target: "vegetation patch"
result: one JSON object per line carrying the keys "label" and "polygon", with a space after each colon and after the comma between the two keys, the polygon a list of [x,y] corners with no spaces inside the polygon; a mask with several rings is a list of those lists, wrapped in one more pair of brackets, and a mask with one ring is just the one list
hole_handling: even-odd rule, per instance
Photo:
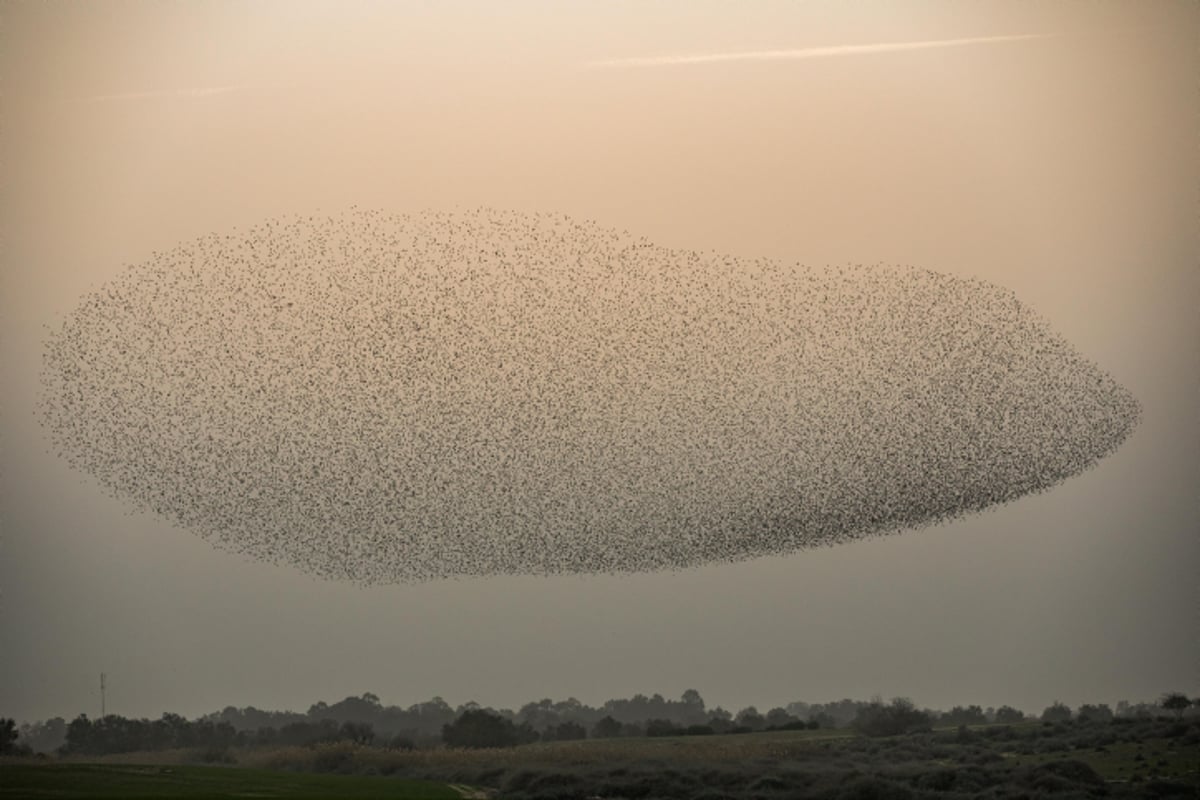
{"label": "vegetation patch", "polygon": [[190,798],[254,797],[267,798],[417,798],[432,800],[461,798],[461,793],[441,783],[365,776],[337,776],[278,772],[254,769],[175,765],[47,764],[33,763],[0,765],[0,797],[79,798],[144,798],[157,797]]}

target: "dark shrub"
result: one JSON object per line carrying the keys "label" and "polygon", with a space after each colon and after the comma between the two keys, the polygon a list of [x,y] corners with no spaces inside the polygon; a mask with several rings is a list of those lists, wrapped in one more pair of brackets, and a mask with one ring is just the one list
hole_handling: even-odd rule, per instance
{"label": "dark shrub", "polygon": [[1003,781],[1003,775],[990,772],[977,766],[957,769],[947,768],[920,774],[914,782],[917,789],[939,792],[976,793]]}
{"label": "dark shrub", "polygon": [[1144,789],[1145,796],[1155,798],[1177,798],[1181,800],[1195,798],[1197,794],[1195,787],[1181,782],[1159,779],[1152,779],[1145,784]]}
{"label": "dark shrub", "polygon": [[841,787],[837,794],[837,800],[911,800],[914,796],[912,790],[901,784],[875,776],[863,776],[852,779]]}
{"label": "dark shrub", "polygon": [[472,782],[487,786],[495,785],[506,772],[506,768],[502,767],[497,767],[484,770],[474,777]]}
{"label": "dark shrub", "polygon": [[861,707],[852,724],[855,730],[864,735],[873,737],[892,736],[910,732],[928,730],[930,726],[930,719],[927,713],[917,710],[910,701],[898,697],[887,705],[876,701]]}
{"label": "dark shrub", "polygon": [[753,781],[747,788],[752,792],[773,791],[779,791],[789,789],[789,784],[779,776],[765,775]]}
{"label": "dark shrub", "polygon": [[1090,765],[1078,760],[1068,759],[1047,762],[1033,767],[1031,772],[1035,779],[1042,776],[1052,776],[1067,782],[1071,786],[1104,786],[1104,781]]}
{"label": "dark shrub", "polygon": [[622,724],[610,716],[606,716],[598,721],[593,728],[592,735],[596,738],[613,738],[621,735],[622,731]]}
{"label": "dark shrub", "polygon": [[582,740],[587,738],[587,732],[582,724],[572,721],[566,721],[554,726],[548,727],[543,735],[543,740],[548,741],[565,741]]}
{"label": "dark shrub", "polygon": [[679,730],[675,724],[669,720],[663,719],[651,719],[646,722],[645,729],[645,735],[649,737],[657,737],[674,736],[678,734]]}
{"label": "dark shrub", "polygon": [[694,795],[694,800],[737,800],[737,795],[727,794],[717,789],[710,788],[700,792],[699,794]]}
{"label": "dark shrub", "polygon": [[523,740],[522,733],[512,721],[484,709],[470,709],[462,713],[457,720],[443,726],[442,739],[448,746],[471,748],[493,748],[515,746]]}
{"label": "dark shrub", "polygon": [[560,789],[568,787],[576,787],[583,783],[582,778],[578,775],[566,773],[558,773],[554,772],[537,775],[527,783],[527,790],[542,792],[548,789]]}
{"label": "dark shrub", "polygon": [[509,776],[502,787],[505,792],[521,791],[529,787],[531,783],[539,777],[539,773],[531,770],[521,770]]}

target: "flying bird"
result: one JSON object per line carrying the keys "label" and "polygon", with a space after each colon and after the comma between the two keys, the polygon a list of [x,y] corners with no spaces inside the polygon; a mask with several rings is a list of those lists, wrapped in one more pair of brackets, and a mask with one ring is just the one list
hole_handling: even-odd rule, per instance
{"label": "flying bird", "polygon": [[209,540],[215,547],[333,579],[369,584],[508,574],[621,573],[674,569],[788,553],[931,525],[1049,489],[1113,452],[1135,427],[1141,412],[1136,399],[1003,287],[917,268],[879,264],[815,268],[777,260],[674,249],[562,214],[529,215],[497,209],[399,214],[353,208],[341,214],[273,219],[236,233],[212,233],[157,253],[83,299],[47,340],[38,415],[57,452],[116,496]]}

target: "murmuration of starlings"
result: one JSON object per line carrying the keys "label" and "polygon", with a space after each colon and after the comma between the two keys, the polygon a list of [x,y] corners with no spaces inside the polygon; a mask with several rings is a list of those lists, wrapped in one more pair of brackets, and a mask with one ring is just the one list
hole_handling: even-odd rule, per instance
{"label": "murmuration of starlings", "polygon": [[659,571],[783,554],[932,525],[1052,487],[1111,454],[1134,429],[1142,412],[1132,394],[1074,349],[1011,292],[986,282],[894,265],[820,267],[675,249],[567,216],[491,210],[398,214],[352,208],[344,213],[272,219],[240,232],[211,234],[156,254],[87,296],[46,339],[38,414],[54,452],[138,510],[152,512],[224,550],[333,579],[373,585],[472,576]]}

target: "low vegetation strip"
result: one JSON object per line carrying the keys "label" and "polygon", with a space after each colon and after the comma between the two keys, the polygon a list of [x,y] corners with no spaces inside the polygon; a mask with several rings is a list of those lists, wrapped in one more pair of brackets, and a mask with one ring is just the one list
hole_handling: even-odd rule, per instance
{"label": "low vegetation strip", "polygon": [[144,765],[7,763],[0,766],[0,797],[75,798],[338,798],[383,798],[435,800],[458,800],[464,793],[439,782],[369,776],[304,774],[231,767]]}
{"label": "low vegetation strip", "polygon": [[[769,800],[802,797],[829,800],[888,798],[895,800],[1169,800],[1194,800],[1200,796],[1200,720],[1159,719],[1087,723],[1072,721],[929,729],[891,736],[869,736],[843,730],[776,731],[726,736],[635,737],[534,743],[500,748],[441,748],[398,750],[341,741],[302,747],[230,749],[228,766],[179,766],[141,761],[167,753],[115,754],[97,764],[13,759],[0,766],[0,799],[12,796],[67,797],[442,797],[508,800],[651,800]],[[173,751],[176,757],[194,760],[204,752]]]}

